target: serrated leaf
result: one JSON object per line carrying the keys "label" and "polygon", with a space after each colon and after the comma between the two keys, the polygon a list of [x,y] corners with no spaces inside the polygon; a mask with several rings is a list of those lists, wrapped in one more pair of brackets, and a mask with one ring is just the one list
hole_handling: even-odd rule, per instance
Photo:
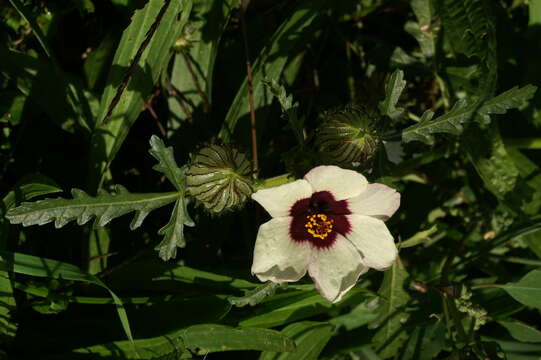
{"label": "serrated leaf", "polygon": [[288,95],[285,87],[273,79],[271,80],[265,79],[263,83],[269,88],[273,96],[279,101],[282,111],[282,116],[286,118],[299,144],[304,144],[304,133],[303,129],[305,117],[299,117],[297,112],[298,108],[298,103],[293,101],[292,94]]}
{"label": "serrated leaf", "polygon": [[184,196],[180,196],[176,202],[170,219],[168,223],[158,231],[158,234],[164,235],[164,239],[160,243],[154,250],[158,250],[160,258],[165,261],[176,258],[177,248],[184,248],[186,244],[184,237],[184,225],[189,226],[193,226],[195,225],[193,221],[189,216],[187,210],[187,201]]}
{"label": "serrated leaf", "polygon": [[268,282],[255,288],[256,289],[245,290],[245,295],[241,297],[229,297],[228,300],[231,304],[238,307],[242,307],[248,305],[253,306],[259,303],[269,296],[274,295],[277,288],[282,285],[277,283],[272,282]]}
{"label": "serrated leaf", "polygon": [[163,173],[167,178],[175,187],[179,191],[184,191],[184,173],[178,166],[175,160],[172,147],[166,147],[163,141],[155,135],[152,135],[150,139],[150,146],[149,153],[159,162],[152,168],[155,170]]}
{"label": "serrated leaf", "polygon": [[[533,175],[538,173],[538,167],[518,154],[510,156],[503,142],[496,122],[492,122],[486,131],[475,128],[470,129],[469,135],[465,137],[464,146],[475,169],[483,181],[486,188],[505,204],[507,208],[514,212],[532,215],[537,214],[541,206],[541,191],[539,187],[541,178]],[[523,163],[528,169],[523,175],[517,166],[524,167]]]}
{"label": "serrated leaf", "polygon": [[[166,67],[170,59],[172,46],[186,24],[192,5],[192,1],[188,0],[164,2],[163,0],[149,0],[144,8],[135,11],[130,24],[124,31],[113,60],[101,101],[90,143],[90,162],[89,185],[92,190],[99,188],[105,177],[109,167],[125,139],[131,127],[142,110],[144,102],[151,91],[160,74]],[[167,6],[164,13],[138,62],[131,73],[127,72],[157,19],[163,6]],[[128,81],[127,86],[120,94],[120,85],[124,81]],[[109,115],[109,120],[104,124],[105,115]],[[114,99],[118,99],[117,103],[113,104]]]}
{"label": "serrated leaf", "polygon": [[434,139],[433,134],[438,133],[449,133],[455,135],[459,135],[463,129],[463,123],[471,118],[478,105],[469,102],[465,100],[458,100],[455,104],[447,113],[431,121],[433,114],[432,110],[427,110],[423,115],[418,123],[403,130],[402,133],[402,138],[404,142],[417,141],[421,141],[430,144],[434,144]]}
{"label": "serrated leaf", "polygon": [[131,230],[138,228],[149,213],[153,210],[175,201],[179,196],[177,192],[167,193],[131,193],[121,186],[117,186],[116,191],[112,193],[102,192],[95,197],[91,197],[84,191],[77,189],[72,189],[73,199],[57,198],[47,199],[34,202],[26,202],[15,208],[9,210],[6,216],[12,224],[20,224],[24,226],[37,225],[43,225],[55,221],[55,227],[59,228],[76,219],[79,225],[85,224],[95,216],[97,226],[104,226],[113,219],[134,211],[135,215],[130,225]]}
{"label": "serrated leaf", "polygon": [[478,112],[485,124],[491,121],[489,115],[494,114],[504,114],[511,109],[520,109],[527,105],[528,101],[534,96],[537,90],[537,87],[529,84],[521,88],[516,86],[483,103]]}
{"label": "serrated leaf", "polygon": [[462,133],[464,123],[470,120],[475,116],[482,119],[484,124],[490,121],[489,115],[494,114],[504,114],[508,110],[522,107],[533,96],[538,88],[532,85],[528,85],[521,88],[515,87],[491,99],[484,102],[465,100],[460,100],[445,114],[431,121],[433,114],[431,109],[424,113],[421,119],[418,123],[407,128],[402,131],[403,142],[420,141],[430,144],[434,144],[434,139],[433,134],[440,133],[449,133],[453,135],[458,135]]}
{"label": "serrated leaf", "polygon": [[511,321],[498,321],[498,323],[507,329],[513,338],[520,341],[527,342],[533,342],[537,343],[541,342],[541,331],[532,326],[525,323],[518,321],[515,320]]}
{"label": "serrated leaf", "polygon": [[541,309],[541,269],[537,269],[530,272],[517,282],[515,283],[509,283],[503,286],[503,289],[516,300],[524,305]]}
{"label": "serrated leaf", "polygon": [[294,351],[295,343],[290,339],[279,332],[272,330],[253,328],[235,328],[222,325],[204,324],[191,326],[187,328],[174,331],[164,335],[152,338],[134,340],[140,356],[139,357],[127,341],[122,341],[101,345],[97,345],[73,350],[77,354],[91,354],[102,357],[120,356],[124,359],[151,359],[164,358],[178,359],[187,349],[196,354],[205,356],[209,353],[240,350]]}
{"label": "serrated leaf", "polygon": [[469,56],[467,57],[477,56],[484,60],[495,49],[489,49],[494,46],[495,36],[495,25],[490,13],[489,4],[486,0],[437,0],[439,12],[443,20],[445,35],[455,52]]}
{"label": "serrated leaf", "polygon": [[133,339],[127,314],[122,302],[120,298],[100,279],[95,276],[84,272],[76,266],[71,264],[46,258],[38,257],[20,253],[6,252],[0,252],[0,270],[8,271],[21,274],[33,276],[87,282],[101,287],[107,290],[111,296],[114,302],[124,331],[129,340],[128,344],[133,350]]}
{"label": "serrated leaf", "polygon": [[385,86],[385,99],[379,103],[379,109],[382,115],[385,115],[394,118],[401,114],[404,110],[401,108],[396,108],[396,105],[400,97],[400,96],[406,85],[406,81],[404,79],[404,74],[402,70],[397,69],[393,73],[389,78]]}
{"label": "serrated leaf", "polygon": [[405,306],[409,303],[410,297],[408,293],[404,288],[408,276],[407,272],[398,258],[391,268],[385,272],[383,281],[378,292],[382,303],[380,307],[379,316],[376,322],[380,326],[372,340],[379,354],[383,358],[388,358],[395,355],[399,350],[407,339],[409,334],[405,331],[404,324],[410,315],[405,311]]}
{"label": "serrated leaf", "polygon": [[281,332],[284,336],[294,339],[297,346],[294,352],[288,353],[278,353],[270,351],[263,352],[259,358],[259,360],[314,360],[318,359],[321,352],[333,334],[334,327],[332,324],[321,322],[311,322],[307,321],[292,324],[283,329]]}

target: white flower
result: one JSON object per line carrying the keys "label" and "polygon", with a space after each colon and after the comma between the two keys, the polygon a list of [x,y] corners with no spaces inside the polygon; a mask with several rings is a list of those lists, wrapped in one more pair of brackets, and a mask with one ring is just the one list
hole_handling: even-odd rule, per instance
{"label": "white flower", "polygon": [[336,166],[319,166],[307,173],[304,178],[284,185],[257,191],[251,196],[272,216],[271,220],[260,226],[255,246],[252,271],[261,281],[284,282],[296,282],[308,272],[321,295],[332,302],[337,302],[355,285],[360,275],[370,268],[383,270],[391,266],[398,254],[393,238],[383,221],[391,217],[400,205],[400,194],[386,185],[375,183],[369,184],[364,176],[354,171],[342,169]]}

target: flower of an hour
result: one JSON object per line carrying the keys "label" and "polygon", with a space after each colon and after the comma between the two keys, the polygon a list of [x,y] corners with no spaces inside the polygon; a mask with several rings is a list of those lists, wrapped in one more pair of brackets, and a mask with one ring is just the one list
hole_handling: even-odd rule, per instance
{"label": "flower of an hour", "polygon": [[392,236],[383,222],[393,215],[400,205],[400,194],[386,185],[375,183],[368,183],[365,177],[357,172],[340,168],[336,166],[319,166],[308,172],[303,179],[279,186],[260,190],[252,194],[252,198],[260,204],[272,216],[271,220],[260,226],[255,244],[252,271],[261,281],[284,282],[296,282],[308,272],[321,295],[332,302],[337,302],[355,285],[360,275],[370,268],[383,270],[391,266],[397,255],[397,249]]}

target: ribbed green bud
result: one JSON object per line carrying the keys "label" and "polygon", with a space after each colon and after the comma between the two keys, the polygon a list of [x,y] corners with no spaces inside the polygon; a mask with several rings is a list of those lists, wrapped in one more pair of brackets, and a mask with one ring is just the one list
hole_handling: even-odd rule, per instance
{"label": "ribbed green bud", "polygon": [[251,166],[245,155],[236,150],[224,146],[212,145],[200,150],[189,169],[186,176],[187,192],[204,205],[207,210],[214,213],[218,213],[244,203],[249,198],[253,191],[252,186],[252,181],[250,176]]}
{"label": "ribbed green bud", "polygon": [[324,153],[328,156],[329,160],[338,165],[351,166],[356,166],[365,163],[373,157],[377,150],[380,140],[375,130],[375,119],[365,110],[361,108],[350,106],[343,110],[327,114],[324,122],[317,130],[316,143],[320,151]]}

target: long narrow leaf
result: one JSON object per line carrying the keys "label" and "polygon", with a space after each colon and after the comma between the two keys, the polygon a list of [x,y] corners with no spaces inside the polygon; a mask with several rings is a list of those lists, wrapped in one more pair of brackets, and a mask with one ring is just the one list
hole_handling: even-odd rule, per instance
{"label": "long narrow leaf", "polygon": [[[273,330],[250,328],[233,328],[228,326],[208,324],[210,325],[196,325],[154,338],[136,340],[135,343],[141,359],[172,358],[176,359],[188,349],[192,352],[204,356],[208,353],[239,350],[265,350],[282,352],[293,350],[295,346],[292,340],[278,332]],[[116,358],[119,354],[122,359],[135,359],[139,358],[134,352],[127,341],[119,341],[113,343],[78,349],[73,352],[77,354],[87,354],[104,358]]]}
{"label": "long narrow leaf", "polygon": [[[299,43],[304,38],[305,32],[321,12],[321,10],[325,2],[320,0],[304,1],[298,5],[298,6],[276,31],[258,57],[255,61],[253,67],[253,93],[255,110],[270,104],[273,98],[271,90],[263,84],[265,79],[279,79],[288,59],[293,58],[296,53],[299,49]],[[219,139],[226,142],[230,139],[238,122],[241,118],[249,113],[249,101],[247,100],[248,90],[248,80],[245,79],[238,92],[226,116],[222,127],[218,135]]]}
{"label": "long narrow leaf", "polygon": [[[0,204],[0,251],[7,251],[7,243],[9,231],[9,224],[5,216],[5,212],[20,202],[38,196],[61,191],[51,180],[42,176],[35,175],[25,179],[5,196]],[[17,325],[12,315],[14,312],[16,304],[13,292],[12,280],[8,272],[4,270],[0,270],[0,341],[10,342],[16,335]]]}
{"label": "long narrow leaf", "polygon": [[44,51],[48,57],[54,61],[54,56],[43,33],[41,29],[33,17],[28,12],[20,0],[9,0],[12,5],[19,13],[28,23],[33,32]]}
{"label": "long narrow leaf", "polygon": [[178,128],[181,122],[189,118],[200,108],[207,113],[211,104],[212,96],[213,71],[219,43],[223,32],[233,9],[236,4],[236,0],[229,0],[217,2],[205,0],[195,0],[189,27],[189,31],[185,31],[183,38],[188,49],[184,48],[175,56],[170,79],[173,93],[180,93],[169,98],[168,104],[171,113],[170,130],[172,134]]}
{"label": "long narrow leaf", "polygon": [[121,322],[124,330],[129,340],[130,346],[133,346],[133,338],[130,327],[127,314],[121,299],[102,281],[98,278],[90,274],[84,272],[76,266],[71,264],[45,258],[18,253],[8,252],[0,252],[0,270],[8,271],[21,274],[56,279],[61,279],[77,281],[81,281],[97,285],[107,290],[113,299]]}
{"label": "long narrow leaf", "polygon": [[[129,26],[125,30],[114,58],[107,82],[101,101],[99,115],[91,140],[90,149],[90,169],[89,180],[91,189],[99,188],[110,164],[116,155],[129,131],[142,109],[145,99],[150,93],[161,72],[166,66],[170,58],[173,44],[180,34],[187,21],[192,5],[191,0],[171,1],[147,46],[130,76],[126,87],[120,97],[116,99],[117,91],[138,51],[145,40],[147,34],[164,4],[163,0],[150,0],[143,9],[136,11]],[[102,121],[108,114],[108,120],[104,125]]]}

